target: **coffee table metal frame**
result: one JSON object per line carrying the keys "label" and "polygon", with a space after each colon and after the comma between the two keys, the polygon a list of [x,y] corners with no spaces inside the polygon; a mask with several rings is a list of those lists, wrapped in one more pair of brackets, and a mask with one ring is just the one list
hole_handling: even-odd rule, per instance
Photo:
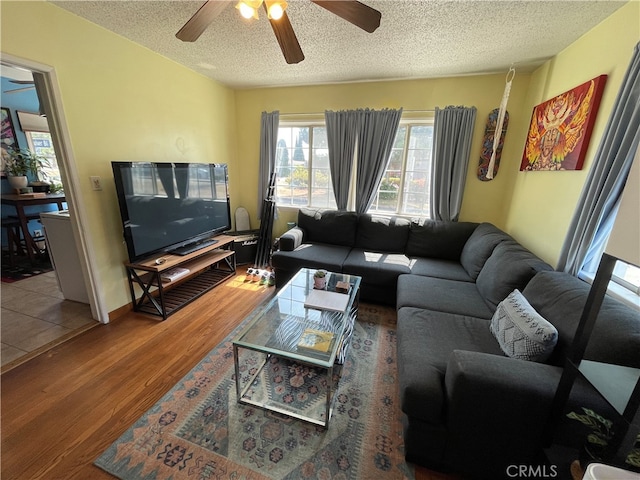
{"label": "coffee table metal frame", "polygon": [[[343,294],[350,296],[346,309],[339,312],[304,308],[305,298],[313,288],[313,275],[316,270],[303,268],[272,298],[254,310],[250,315],[250,322],[233,341],[233,350],[237,399],[239,403],[248,404],[310,422],[327,428],[333,410],[332,406],[339,381],[343,362],[349,347],[354,324],[357,314],[361,277],[329,272],[326,289],[332,291],[338,281],[347,281],[351,286],[349,293]],[[314,418],[284,403],[280,403],[273,399],[262,401],[255,400],[248,392],[272,356],[276,356],[320,369],[326,370],[327,380],[326,402],[324,412],[321,418]],[[298,349],[297,344],[305,328],[313,328],[334,333],[334,341],[329,351],[322,353]],[[239,361],[240,349],[252,350],[263,355],[263,361],[243,386]]]}

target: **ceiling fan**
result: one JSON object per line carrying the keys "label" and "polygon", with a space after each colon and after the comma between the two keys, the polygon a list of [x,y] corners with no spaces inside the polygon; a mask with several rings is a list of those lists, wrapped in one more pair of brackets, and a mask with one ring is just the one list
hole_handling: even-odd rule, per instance
{"label": "ceiling fan", "polygon": [[[245,18],[257,17],[257,11],[262,3],[267,15],[277,40],[287,63],[292,64],[298,63],[304,60],[304,55],[285,10],[287,5],[286,1],[279,0],[240,0],[236,6]],[[356,0],[310,0],[314,3],[349,22],[370,33],[376,30],[380,26],[381,13],[374,9]],[[234,0],[207,0],[176,34],[177,39],[187,42],[194,42],[217,16]]]}
{"label": "ceiling fan", "polygon": [[9,82],[14,84],[21,85],[29,85],[27,86],[21,87],[10,90],[6,90],[2,92],[8,94],[12,93],[16,93],[24,91],[35,88],[34,81],[24,80],[9,80]]}

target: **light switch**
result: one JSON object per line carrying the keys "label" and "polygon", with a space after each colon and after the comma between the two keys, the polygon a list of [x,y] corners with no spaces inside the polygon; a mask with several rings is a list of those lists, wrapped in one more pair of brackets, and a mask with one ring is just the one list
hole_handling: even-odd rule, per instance
{"label": "light switch", "polygon": [[99,176],[91,176],[90,178],[93,191],[94,190],[102,190],[101,177]]}

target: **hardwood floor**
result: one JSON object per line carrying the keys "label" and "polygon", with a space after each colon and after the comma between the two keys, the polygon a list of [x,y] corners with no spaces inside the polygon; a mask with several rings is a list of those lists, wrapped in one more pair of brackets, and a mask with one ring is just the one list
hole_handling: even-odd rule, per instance
{"label": "hardwood floor", "polygon": [[[114,478],[91,463],[101,453],[178,381],[205,355],[225,338],[253,308],[274,293],[274,288],[244,282],[244,271],[163,322],[150,317],[132,312],[107,325],[100,325],[3,374],[1,378],[1,476],[3,480],[65,479],[96,480]],[[416,480],[452,480],[456,478],[421,469],[416,472]]]}

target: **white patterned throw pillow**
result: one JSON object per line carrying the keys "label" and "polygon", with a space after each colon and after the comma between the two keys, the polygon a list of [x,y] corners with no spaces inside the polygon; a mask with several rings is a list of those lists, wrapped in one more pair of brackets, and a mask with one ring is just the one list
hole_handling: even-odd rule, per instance
{"label": "white patterned throw pillow", "polygon": [[543,362],[549,358],[557,342],[558,333],[555,327],[536,312],[517,288],[499,303],[490,323],[490,330],[497,340],[503,352],[509,357],[539,362]]}

